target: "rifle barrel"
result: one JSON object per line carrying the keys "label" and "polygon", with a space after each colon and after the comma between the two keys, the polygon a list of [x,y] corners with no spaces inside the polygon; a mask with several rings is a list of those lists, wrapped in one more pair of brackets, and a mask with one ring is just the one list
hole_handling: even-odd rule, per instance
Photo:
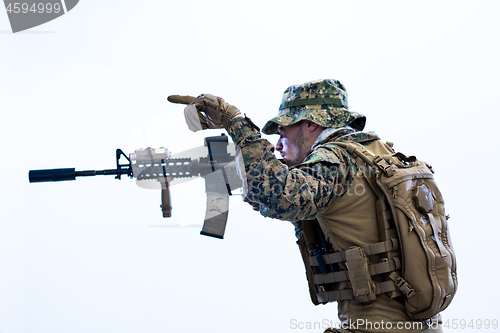
{"label": "rifle barrel", "polygon": [[[81,176],[85,177],[86,176],[106,175],[117,175],[119,174],[118,171],[117,169],[109,169],[107,170],[95,170],[77,171],[75,174],[76,177]],[[127,172],[122,172],[120,174],[124,174]]]}
{"label": "rifle barrel", "polygon": [[66,181],[74,180],[78,177],[92,176],[101,175],[131,175],[131,170],[127,168],[119,170],[117,169],[97,170],[75,171],[75,168],[63,168],[59,169],[54,169],[32,170],[29,171],[29,183],[43,182],[47,182]]}

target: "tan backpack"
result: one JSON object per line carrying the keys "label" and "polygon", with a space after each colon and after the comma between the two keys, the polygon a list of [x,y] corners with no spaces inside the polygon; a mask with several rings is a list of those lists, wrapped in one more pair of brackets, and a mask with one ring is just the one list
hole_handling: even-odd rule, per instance
{"label": "tan backpack", "polygon": [[[407,313],[410,318],[416,320],[428,319],[447,308],[456,292],[457,288],[456,260],[448,230],[448,218],[445,214],[443,198],[434,180],[432,167],[412,156],[408,158],[401,153],[382,155],[375,154],[362,145],[355,143],[333,142],[354,157],[362,169],[365,177],[377,196],[377,213],[381,242],[362,247],[355,247],[342,252],[334,252],[324,244],[324,239],[309,220],[303,222],[303,236],[298,241],[305,264],[313,303],[317,304],[340,300],[353,299],[362,302],[369,302],[375,300],[376,294],[385,293],[392,297],[404,294]],[[366,256],[381,254],[385,257],[384,261],[370,266]],[[336,290],[340,281],[350,281],[352,289]],[[325,269],[339,263],[345,263],[348,270]],[[386,277],[386,282],[373,282],[371,276],[380,274]],[[391,151],[389,146],[383,145],[387,148],[379,151]]]}

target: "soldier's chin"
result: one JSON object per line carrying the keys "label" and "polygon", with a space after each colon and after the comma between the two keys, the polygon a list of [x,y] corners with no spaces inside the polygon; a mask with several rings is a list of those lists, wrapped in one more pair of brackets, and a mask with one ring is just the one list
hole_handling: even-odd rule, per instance
{"label": "soldier's chin", "polygon": [[289,167],[291,167],[297,164],[297,163],[294,162],[296,161],[292,161],[286,158],[284,158],[283,157],[282,162],[285,164]]}

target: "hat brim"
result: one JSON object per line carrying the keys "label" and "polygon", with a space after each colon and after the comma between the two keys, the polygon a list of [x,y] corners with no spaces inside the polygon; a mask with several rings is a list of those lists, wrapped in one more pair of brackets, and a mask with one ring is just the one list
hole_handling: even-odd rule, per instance
{"label": "hat brim", "polygon": [[336,128],[350,125],[356,130],[361,131],[364,127],[366,119],[364,115],[350,111],[346,108],[337,108],[324,105],[308,105],[294,108],[288,108],[280,110],[280,114],[267,122],[263,128],[262,132],[269,135],[274,134],[278,134],[278,125],[289,126],[297,123],[303,120],[309,120],[325,128]]}

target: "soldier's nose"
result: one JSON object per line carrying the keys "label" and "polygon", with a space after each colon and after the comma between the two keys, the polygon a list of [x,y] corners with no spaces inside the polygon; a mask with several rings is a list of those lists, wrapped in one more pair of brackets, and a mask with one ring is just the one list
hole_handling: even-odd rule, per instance
{"label": "soldier's nose", "polygon": [[275,147],[277,151],[281,152],[281,151],[283,148],[283,146],[281,142],[281,138],[277,141],[276,146],[277,147]]}

